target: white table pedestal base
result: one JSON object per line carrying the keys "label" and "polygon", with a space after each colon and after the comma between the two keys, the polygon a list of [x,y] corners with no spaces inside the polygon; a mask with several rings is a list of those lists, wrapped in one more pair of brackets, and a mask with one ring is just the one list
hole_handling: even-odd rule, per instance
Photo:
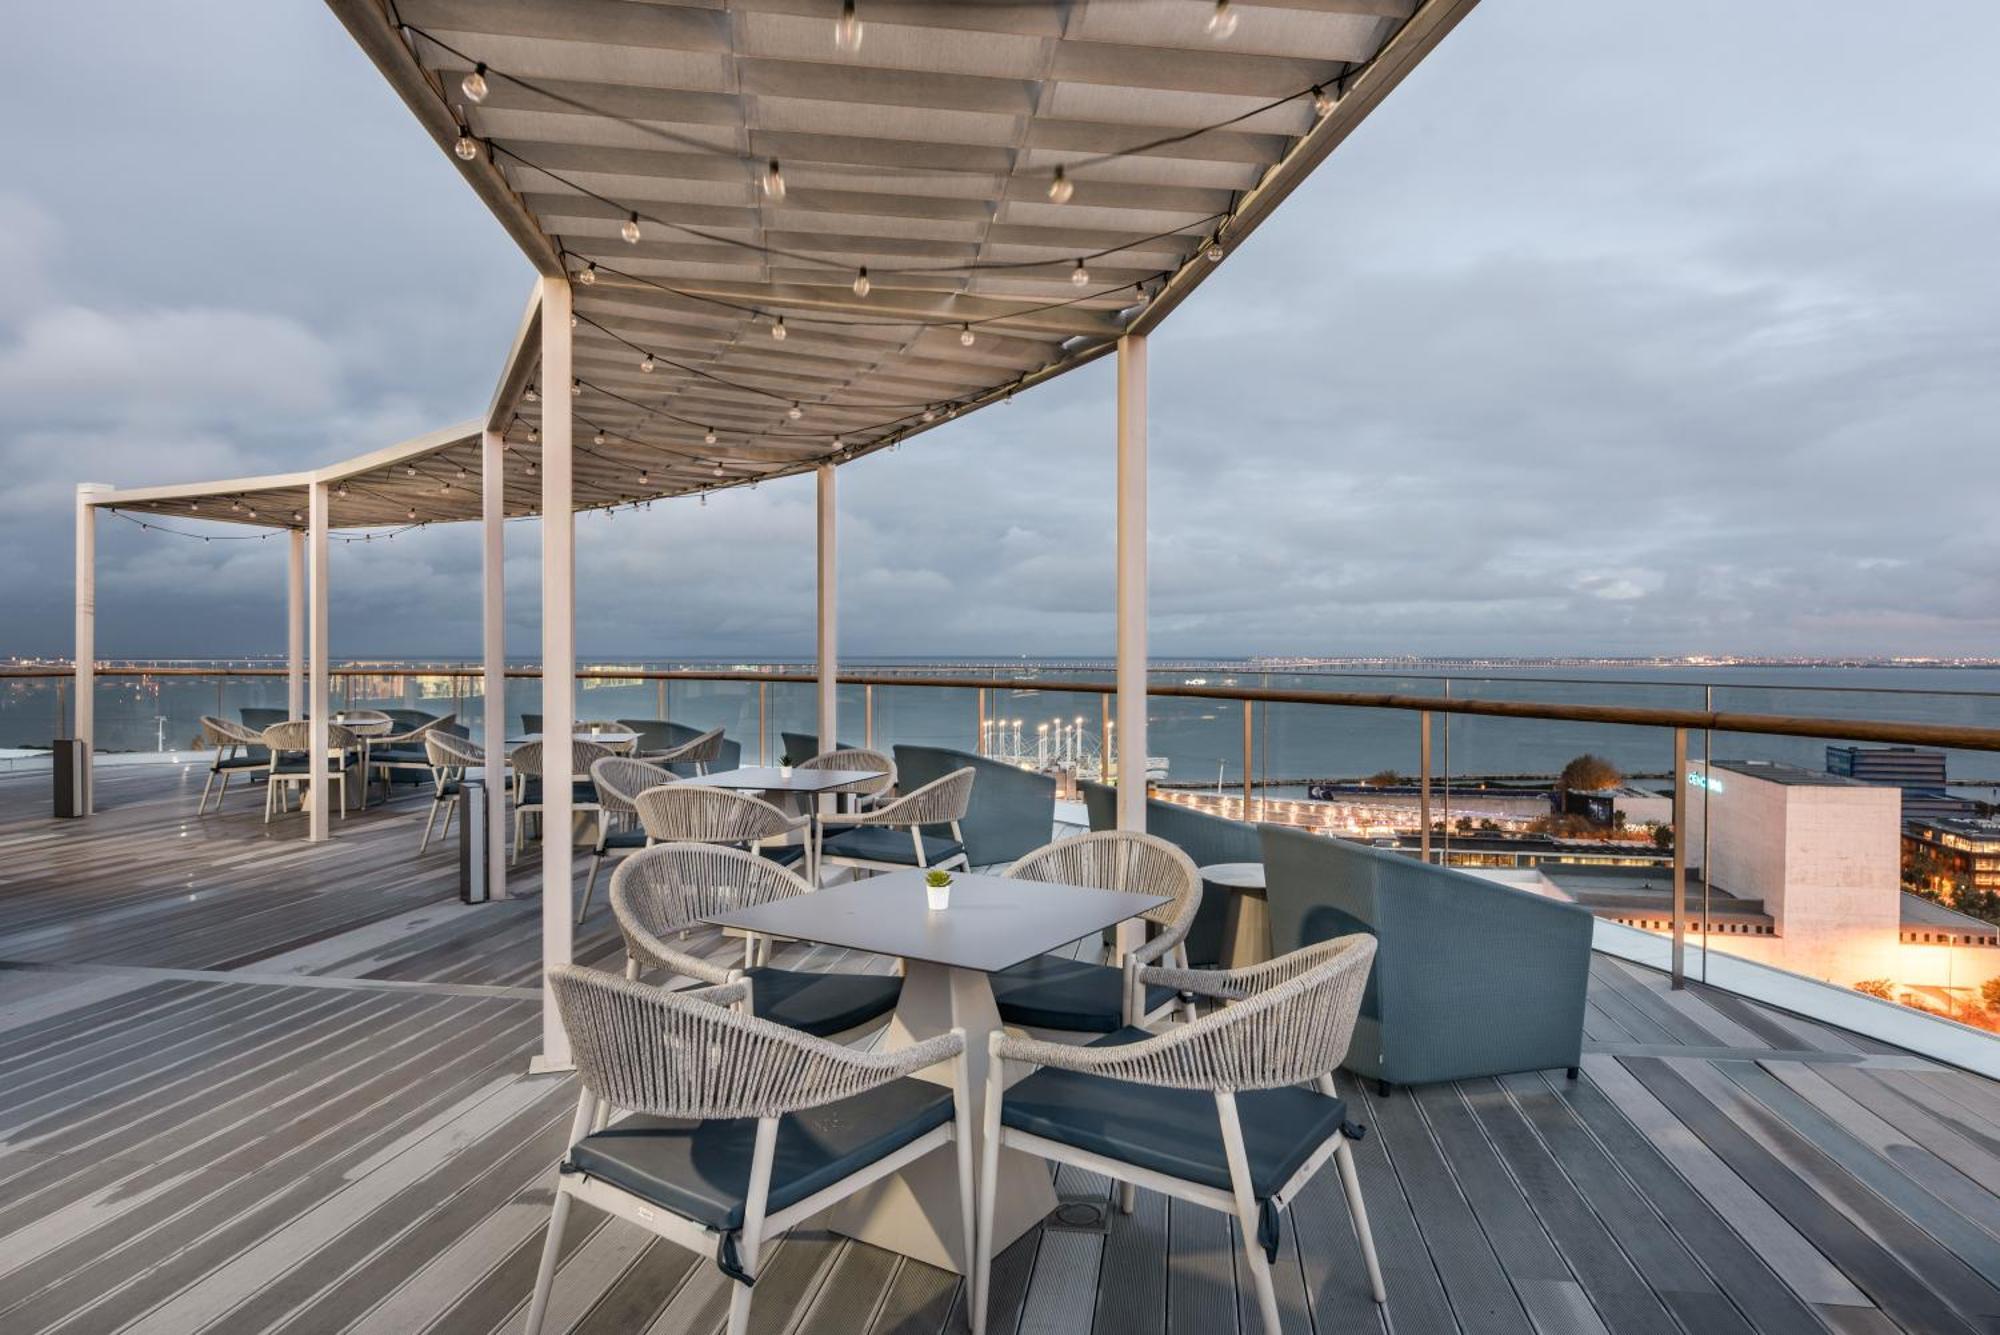
{"label": "white table pedestal base", "polygon": [[[828,1217],[831,1227],[843,1234],[962,1275],[970,1270],[970,1258],[964,1255],[955,1145],[946,1145],[835,1207]],[[988,1035],[1002,1027],[987,975],[975,970],[953,968],[909,960],[899,1003],[880,1046],[890,1052],[957,1027],[966,1032],[975,1164],[979,1162],[988,1062]],[[1047,1216],[1057,1203],[1047,1163],[1016,1151],[1003,1151],[999,1160],[994,1245],[996,1255]],[[917,1077],[949,1085],[952,1077],[946,1065],[927,1069]],[[1008,1085],[1028,1071],[1009,1071]]]}

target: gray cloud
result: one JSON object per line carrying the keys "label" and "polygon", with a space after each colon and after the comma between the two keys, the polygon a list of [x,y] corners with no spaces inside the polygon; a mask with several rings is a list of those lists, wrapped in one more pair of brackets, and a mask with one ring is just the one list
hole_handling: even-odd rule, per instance
{"label": "gray cloud", "polygon": [[[1999,94],[1985,67],[2000,15],[1978,0],[1943,0],[1927,14],[1953,40],[1882,44],[1876,9],[1840,3],[1634,7],[1554,0],[1482,7],[1153,341],[1153,608],[1156,652],[2000,652],[2000,588],[1991,518],[2000,391],[1992,236],[2000,235]],[[0,117],[44,127],[15,149],[0,209],[0,558],[15,575],[0,594],[1,654],[67,647],[69,492],[80,479],[132,484],[289,467],[358,452],[478,411],[528,287],[528,270],[327,14],[308,8],[208,5],[202,19],[98,3],[53,10],[0,55]],[[849,653],[1107,653],[1111,647],[1111,373],[1106,362],[841,472],[843,637]],[[579,642],[594,655],[805,653],[811,645],[811,483],[791,481],[579,524]],[[201,545],[105,521],[99,605],[106,653],[266,652],[281,646],[282,541]],[[469,654],[478,648],[476,535],[468,528],[335,549],[334,638],[341,654]],[[535,651],[535,527],[509,529],[511,645]]]}

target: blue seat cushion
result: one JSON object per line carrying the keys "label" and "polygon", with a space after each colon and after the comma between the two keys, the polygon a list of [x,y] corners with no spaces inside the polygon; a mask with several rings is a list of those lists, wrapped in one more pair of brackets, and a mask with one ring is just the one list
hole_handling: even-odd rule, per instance
{"label": "blue seat cushion", "polygon": [[[724,1232],[742,1225],[757,1123],[755,1118],[688,1121],[636,1114],[575,1144],[562,1167],[610,1183],[658,1207]],[[906,1077],[850,1098],[780,1118],[767,1209],[780,1211],[864,1168],[951,1120],[954,1105],[949,1088]]]}
{"label": "blue seat cushion", "polygon": [[[311,773],[305,753],[285,753],[279,757],[276,766],[276,773],[283,775],[307,775]],[[328,759],[325,765],[325,772],[332,773],[345,770],[352,763],[349,758],[344,757],[338,760]]]}
{"label": "blue seat cushion", "polygon": [[[1214,1095],[1207,1091],[1164,1088],[1052,1068],[1043,1068],[1006,1090],[1001,1116],[1003,1125],[1121,1162],[1226,1191],[1232,1188]],[[1346,1115],[1344,1101],[1306,1088],[1242,1091],[1236,1095],[1254,1194],[1260,1201],[1273,1197],[1329,1137],[1339,1134]],[[1127,1027],[1094,1042],[1093,1047],[1130,1043],[1153,1037],[1144,1030]]]}
{"label": "blue seat cushion", "polygon": [[[1043,954],[989,976],[1002,1022],[1025,1027],[1089,1033],[1109,1033],[1123,1028],[1123,973],[1119,968]],[[1147,986],[1143,1005],[1148,1014],[1172,1002],[1177,994],[1165,987]]]}
{"label": "blue seat cushion", "polygon": [[[918,865],[910,833],[907,827],[859,826],[826,835],[822,843],[822,855],[832,858],[850,858],[863,861],[912,866]],[[961,842],[924,834],[922,841],[924,852],[924,865],[933,866],[957,856],[964,851]]]}
{"label": "blue seat cushion", "polygon": [[249,754],[226,757],[218,756],[212,761],[211,770],[215,772],[249,769],[268,769],[270,763],[268,755]]}
{"label": "blue seat cushion", "polygon": [[821,1037],[832,1035],[863,1025],[893,1010],[899,1000],[902,979],[893,975],[788,970],[769,966],[748,970],[756,1016]]}
{"label": "blue seat cushion", "polygon": [[[572,802],[578,805],[596,805],[598,801],[593,782],[586,780],[578,780],[573,783]],[[526,779],[523,800],[522,805],[539,805],[542,801],[542,780],[540,776],[532,776]]]}
{"label": "blue seat cushion", "polygon": [[806,851],[805,844],[778,844],[776,845],[765,845],[758,850],[761,857],[781,865],[789,867],[803,861]]}
{"label": "blue seat cushion", "polygon": [[410,765],[430,767],[430,761],[426,749],[420,746],[371,746],[369,753],[370,763],[386,765]]}
{"label": "blue seat cushion", "polygon": [[603,841],[603,847],[610,849],[632,850],[646,847],[648,837],[643,827],[632,826],[621,828],[614,828],[607,833]]}

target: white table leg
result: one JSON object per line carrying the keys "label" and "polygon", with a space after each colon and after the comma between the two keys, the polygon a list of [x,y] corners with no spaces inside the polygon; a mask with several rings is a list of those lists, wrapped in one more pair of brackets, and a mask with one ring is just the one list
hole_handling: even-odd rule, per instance
{"label": "white table leg", "polygon": [[[955,1149],[947,1145],[834,1208],[830,1223],[837,1231],[944,1269],[966,1274],[970,1260],[963,1255]],[[987,1079],[988,1035],[1002,1026],[986,974],[912,960],[907,962],[901,998],[881,1044],[889,1052],[957,1027],[965,1031],[970,1062],[971,1118],[976,1136],[983,1125],[983,1105]],[[1047,1163],[1030,1156],[1007,1150],[1001,1157],[995,1210],[995,1249],[997,1253],[1042,1220],[1057,1204]],[[950,1085],[948,1068],[940,1065],[917,1077]],[[1027,1071],[1010,1072],[1009,1084]],[[978,1163],[980,1145],[974,1144],[974,1163]]]}

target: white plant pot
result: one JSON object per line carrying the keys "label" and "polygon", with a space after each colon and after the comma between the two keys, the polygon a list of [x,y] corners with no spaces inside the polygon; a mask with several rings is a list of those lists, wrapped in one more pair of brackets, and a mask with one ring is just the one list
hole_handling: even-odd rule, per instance
{"label": "white plant pot", "polygon": [[950,884],[940,887],[927,885],[926,889],[927,905],[929,911],[936,912],[943,911],[949,908],[951,888]]}

